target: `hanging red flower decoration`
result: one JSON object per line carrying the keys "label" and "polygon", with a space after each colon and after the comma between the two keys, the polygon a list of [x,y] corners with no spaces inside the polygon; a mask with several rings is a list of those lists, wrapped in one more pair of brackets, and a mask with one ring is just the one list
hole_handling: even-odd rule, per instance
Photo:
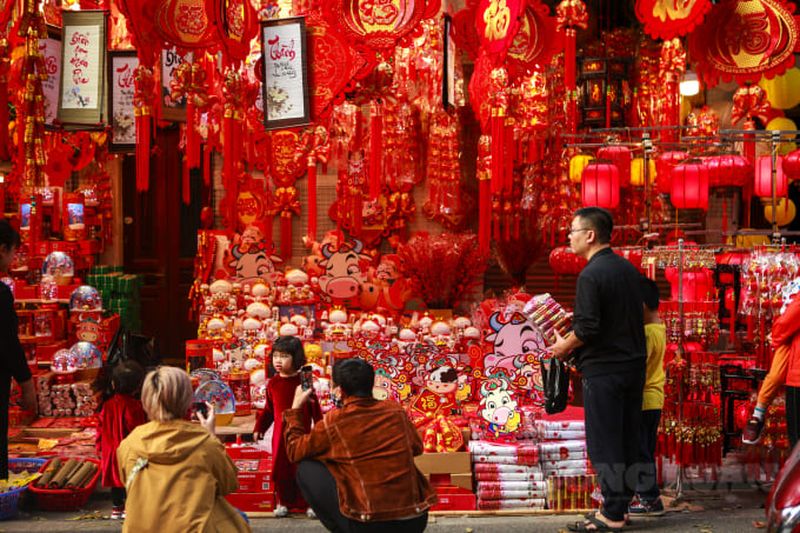
{"label": "hanging red flower decoration", "polygon": [[477,8],[475,21],[477,33],[481,44],[481,49],[491,57],[495,64],[502,63],[520,27],[520,22],[526,3],[522,0],[480,0]]}
{"label": "hanging red flower decoration", "polygon": [[335,104],[343,100],[345,92],[350,91],[356,81],[362,79],[371,72],[375,64],[374,54],[361,53],[348,42],[347,38],[327,21],[316,10],[307,14],[306,19],[309,47],[309,76],[312,89],[311,98],[311,108],[312,120],[317,122],[327,117]]}
{"label": "hanging red flower decoration", "polygon": [[[56,149],[51,152],[48,156],[47,162],[44,168],[44,172],[47,177],[47,183],[52,187],[64,187],[66,180],[71,176],[72,168],[67,151]],[[61,145],[68,149],[70,148],[65,145]]]}
{"label": "hanging red flower decoration", "polygon": [[766,91],[757,84],[738,88],[732,97],[733,103],[731,114],[731,124],[735,124],[744,119],[758,118],[765,126],[775,114],[771,107],[768,100]]}
{"label": "hanging red flower decoration", "polygon": [[250,42],[258,33],[258,17],[249,0],[215,0],[215,10],[217,18],[217,27],[220,40],[225,50],[234,61],[243,61],[250,52]]}
{"label": "hanging red flower decoration", "polygon": [[726,0],[716,5],[702,25],[689,35],[689,49],[699,75],[708,86],[716,85],[720,80],[727,81],[735,80],[739,83],[756,82],[763,76],[771,78],[784,72],[795,64],[794,51],[798,44],[798,27],[793,14],[795,6],[780,0]]}
{"label": "hanging red flower decoration", "polygon": [[435,16],[441,5],[440,0],[397,0],[390,2],[379,0],[330,0],[323,3],[324,15],[331,24],[360,45],[379,50],[389,50],[402,38],[417,27],[421,20]]}
{"label": "hanging red flower decoration", "polygon": [[555,28],[555,20],[549,16],[549,8],[537,1],[530,4],[525,10],[521,18],[521,25],[508,50],[508,57],[509,67],[514,70],[518,69],[523,71],[532,68],[537,64],[545,65],[549,62],[559,43]]}
{"label": "hanging red flower decoration", "polygon": [[158,4],[155,14],[155,30],[164,41],[179,48],[212,48],[219,43],[219,35],[217,31],[218,18],[211,0],[161,0]]}
{"label": "hanging red flower decoration", "polygon": [[638,20],[644,24],[644,31],[653,38],[667,40],[688,34],[698,25],[702,22],[707,12],[712,8],[711,0],[686,0],[682,1],[668,0],[636,0],[635,9]]}

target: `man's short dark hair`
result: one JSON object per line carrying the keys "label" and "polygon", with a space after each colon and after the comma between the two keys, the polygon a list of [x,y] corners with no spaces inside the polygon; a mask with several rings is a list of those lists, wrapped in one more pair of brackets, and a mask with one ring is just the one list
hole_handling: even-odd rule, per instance
{"label": "man's short dark hair", "polygon": [[332,380],[334,385],[341,387],[342,391],[348,396],[365,397],[372,397],[372,390],[374,382],[374,370],[372,366],[362,359],[356,358],[350,358],[339,361],[335,364],[332,371]]}
{"label": "man's short dark hair", "polygon": [[13,228],[7,220],[2,219],[0,222],[0,246],[4,246],[8,251],[12,248],[18,248],[21,242],[19,233]]}
{"label": "man's short dark hair", "polygon": [[659,290],[655,281],[645,276],[641,276],[640,281],[640,288],[644,304],[650,311],[656,311],[659,307]]}
{"label": "man's short dark hair", "polygon": [[613,229],[613,217],[607,210],[597,207],[584,207],[576,211],[574,216],[582,219],[590,229],[594,230],[599,244],[606,244],[610,243]]}

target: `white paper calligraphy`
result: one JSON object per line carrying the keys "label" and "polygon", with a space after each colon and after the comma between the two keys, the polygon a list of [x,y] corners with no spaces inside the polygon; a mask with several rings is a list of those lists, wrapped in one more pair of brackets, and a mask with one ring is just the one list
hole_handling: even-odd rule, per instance
{"label": "white paper calligraphy", "polygon": [[64,109],[96,109],[100,106],[98,89],[103,61],[100,52],[104,49],[101,40],[101,28],[97,26],[65,26],[64,30],[65,62],[63,66],[62,79],[63,86],[60,106]]}

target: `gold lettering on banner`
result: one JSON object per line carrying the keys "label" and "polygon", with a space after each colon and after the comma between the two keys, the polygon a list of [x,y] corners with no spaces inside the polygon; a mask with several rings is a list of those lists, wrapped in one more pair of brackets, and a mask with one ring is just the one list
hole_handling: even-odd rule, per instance
{"label": "gold lettering on banner", "polygon": [[484,12],[483,18],[485,25],[485,38],[490,41],[496,41],[506,37],[511,22],[510,9],[506,4],[506,0],[492,0],[490,4]]}
{"label": "gold lettering on banner", "polygon": [[687,18],[696,4],[697,0],[659,0],[654,3],[652,12],[654,17],[659,19],[663,22],[667,20],[679,20]]}

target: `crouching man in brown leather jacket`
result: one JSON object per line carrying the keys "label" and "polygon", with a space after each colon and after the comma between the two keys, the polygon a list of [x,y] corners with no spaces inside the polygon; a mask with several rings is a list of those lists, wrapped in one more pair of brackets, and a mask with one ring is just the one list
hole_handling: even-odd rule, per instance
{"label": "crouching man in brown leather jacket", "polygon": [[421,439],[402,407],[392,401],[379,401],[372,398],[374,370],[367,362],[355,358],[341,361],[333,367],[333,395],[341,399],[341,407],[330,412],[307,434],[304,428],[302,406],[313,392],[297,388],[292,408],[284,412],[286,452],[290,461],[298,462],[297,481],[303,495],[325,527],[334,532],[422,532],[426,528],[429,508],[437,499],[428,482],[415,466],[414,457],[423,451]]}

